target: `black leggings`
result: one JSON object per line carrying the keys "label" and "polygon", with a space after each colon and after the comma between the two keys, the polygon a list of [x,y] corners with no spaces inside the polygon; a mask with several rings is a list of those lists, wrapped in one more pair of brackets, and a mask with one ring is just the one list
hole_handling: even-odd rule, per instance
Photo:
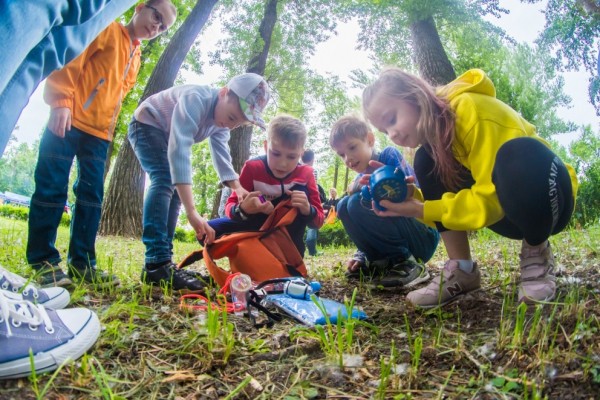
{"label": "black leggings", "polygon": [[[504,218],[487,227],[500,235],[513,239],[525,239],[531,246],[545,242],[551,235],[561,232],[566,226],[573,212],[574,202],[570,177],[566,166],[547,146],[535,139],[528,137],[522,137],[507,142],[498,150],[492,176],[500,204],[505,214]],[[434,162],[426,148],[422,147],[416,152],[414,165],[415,173],[426,201],[441,199],[443,193],[450,192],[433,172]],[[469,188],[475,183],[469,169],[463,168],[461,175],[462,180],[460,189]],[[447,230],[441,223],[435,222],[440,233]]]}

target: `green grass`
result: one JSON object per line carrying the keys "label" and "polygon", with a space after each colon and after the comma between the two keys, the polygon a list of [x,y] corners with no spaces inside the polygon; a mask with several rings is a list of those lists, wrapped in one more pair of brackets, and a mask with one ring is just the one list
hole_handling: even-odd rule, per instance
{"label": "green grass", "polygon": [[[472,236],[472,249],[482,271],[483,290],[438,310],[418,311],[405,302],[405,291],[376,291],[364,285],[348,283],[343,277],[345,260],[354,252],[349,248],[326,248],[324,256],[305,258],[311,277],[322,282],[322,296],[362,307],[370,317],[369,324],[330,324],[309,334],[298,335],[297,323],[287,319],[270,328],[254,329],[248,319],[216,312],[208,313],[181,311],[178,297],[155,298],[139,281],[144,252],[141,240],[116,237],[97,238],[98,267],[116,272],[122,283],[119,288],[101,289],[82,284],[73,290],[71,306],[93,308],[104,326],[99,340],[86,356],[56,372],[18,380],[0,381],[0,399],[56,398],[97,399],[174,399],[178,398],[285,399],[340,398],[349,399],[475,398],[494,399],[595,398],[600,390],[600,254],[600,227],[596,226],[583,230],[571,230],[551,238],[559,271],[557,300],[541,306],[521,308],[515,302],[519,244],[486,231]],[[27,222],[0,218],[0,264],[26,278],[31,274],[25,260]],[[427,266],[433,274],[439,273],[446,256],[442,246]],[[196,248],[195,244],[176,242],[174,250],[177,261]],[[60,227],[57,243],[65,258],[69,229]]]}

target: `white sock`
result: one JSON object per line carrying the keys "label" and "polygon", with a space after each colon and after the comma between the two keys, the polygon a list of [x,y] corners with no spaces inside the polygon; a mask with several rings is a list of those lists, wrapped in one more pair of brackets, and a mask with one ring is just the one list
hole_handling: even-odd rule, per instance
{"label": "white sock", "polygon": [[457,261],[459,265],[459,269],[467,273],[472,273],[473,271],[473,264],[474,264],[472,260],[454,260]]}

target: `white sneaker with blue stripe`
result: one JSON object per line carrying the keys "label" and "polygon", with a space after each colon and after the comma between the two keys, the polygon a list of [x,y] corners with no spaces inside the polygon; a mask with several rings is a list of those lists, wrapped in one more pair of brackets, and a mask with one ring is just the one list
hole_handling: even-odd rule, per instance
{"label": "white sneaker with blue stripe", "polygon": [[34,303],[43,305],[47,308],[56,309],[61,309],[65,307],[69,304],[70,298],[69,292],[65,288],[57,287],[41,288],[17,274],[11,272],[0,266],[0,289],[11,292],[16,295],[20,295],[22,299],[30,301]]}
{"label": "white sneaker with blue stripe", "polygon": [[47,309],[43,306],[23,299],[20,295],[0,289],[0,379],[9,379],[27,376],[32,373],[30,353],[33,357],[33,366],[37,374],[55,370],[65,363],[75,360],[85,353],[96,341],[100,333],[100,323],[96,314],[90,310],[82,308],[55,310]]}

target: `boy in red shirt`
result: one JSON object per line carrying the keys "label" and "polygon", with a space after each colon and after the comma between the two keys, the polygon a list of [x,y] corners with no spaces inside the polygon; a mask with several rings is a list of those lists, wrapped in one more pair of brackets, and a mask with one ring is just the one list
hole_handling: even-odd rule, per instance
{"label": "boy in red shirt", "polygon": [[306,130],[302,122],[291,116],[282,115],[274,118],[267,127],[267,139],[264,143],[266,155],[246,161],[239,176],[240,184],[251,193],[240,202],[235,192],[228,199],[225,210],[227,217],[209,221],[209,225],[215,230],[216,237],[233,232],[258,230],[278,203],[290,197],[292,206],[298,208],[298,215],[292,224],[286,227],[300,254],[304,254],[305,247],[303,239],[306,226],[317,229],[323,225],[324,215],[312,167],[299,164],[300,157],[302,156],[307,135]]}

